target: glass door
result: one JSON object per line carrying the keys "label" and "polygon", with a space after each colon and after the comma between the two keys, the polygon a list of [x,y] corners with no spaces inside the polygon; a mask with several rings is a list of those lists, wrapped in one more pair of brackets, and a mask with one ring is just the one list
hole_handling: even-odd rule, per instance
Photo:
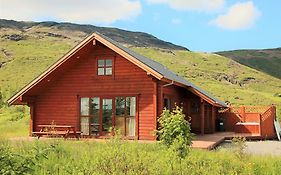
{"label": "glass door", "polygon": [[136,124],[136,119],[135,121],[136,115],[136,97],[126,97],[126,136],[135,136]]}
{"label": "glass door", "polygon": [[101,129],[102,133],[106,133],[111,132],[112,124],[112,100],[113,102],[112,98],[103,98],[102,101],[102,107],[101,120],[101,124],[102,128]]}
{"label": "glass door", "polygon": [[94,135],[98,136],[102,135],[106,135],[111,132],[111,130],[113,127],[118,130],[121,135],[125,136],[134,137],[136,134],[136,97],[113,97],[112,98],[108,97],[82,97],[80,100],[80,126],[82,135]]}
{"label": "glass door", "polygon": [[124,136],[128,136],[132,137],[136,135],[136,111],[136,97],[115,97],[115,129],[119,131],[120,134]]}
{"label": "glass door", "polygon": [[94,98],[90,98],[90,134],[93,135],[99,135],[100,121],[100,98],[98,97],[92,97]]}

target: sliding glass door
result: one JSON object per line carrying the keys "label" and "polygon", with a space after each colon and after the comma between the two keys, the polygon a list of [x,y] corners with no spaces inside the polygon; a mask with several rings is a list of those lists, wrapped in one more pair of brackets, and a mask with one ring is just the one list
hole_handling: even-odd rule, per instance
{"label": "sliding glass door", "polygon": [[115,97],[115,129],[119,131],[122,135],[127,136],[135,136],[136,134],[136,119],[135,121],[136,115],[136,97]]}
{"label": "sliding glass door", "polygon": [[111,132],[111,128],[118,130],[121,135],[126,136],[132,137],[136,136],[136,97],[132,96],[122,96],[118,97],[84,97],[80,98],[80,126],[82,135],[95,135],[99,136],[101,135],[105,135]]}
{"label": "sliding glass door", "polygon": [[102,125],[102,132],[110,132],[110,128],[112,128],[112,101],[114,101],[110,98],[106,98],[102,99],[102,119],[101,123],[102,121],[101,127]]}

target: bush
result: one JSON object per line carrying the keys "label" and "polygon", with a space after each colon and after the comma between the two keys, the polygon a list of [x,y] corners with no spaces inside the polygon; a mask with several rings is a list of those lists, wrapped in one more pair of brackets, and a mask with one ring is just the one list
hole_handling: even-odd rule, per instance
{"label": "bush", "polygon": [[172,111],[165,109],[164,108],[163,112],[158,120],[160,127],[157,132],[158,135],[161,142],[169,148],[171,148],[180,158],[184,158],[187,154],[190,146],[192,144],[192,140],[193,134],[189,131],[191,130],[190,125],[190,124],[186,119],[185,121],[185,116],[183,113],[183,109],[177,106],[176,107],[173,111]]}
{"label": "bush", "polygon": [[11,112],[10,117],[11,115],[10,120],[11,121],[17,121],[25,117],[26,113],[25,107],[23,106],[16,106],[14,107],[10,107],[10,114]]}
{"label": "bush", "polygon": [[35,164],[32,158],[26,155],[22,155],[20,154],[14,153],[11,147],[8,143],[9,142],[1,141],[0,142],[0,174],[6,175],[19,174],[24,174],[29,173],[34,171],[33,167]]}

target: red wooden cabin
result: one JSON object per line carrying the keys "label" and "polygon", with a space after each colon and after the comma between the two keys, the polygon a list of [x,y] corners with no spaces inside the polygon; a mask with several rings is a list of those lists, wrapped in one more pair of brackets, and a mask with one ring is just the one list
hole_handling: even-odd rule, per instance
{"label": "red wooden cabin", "polygon": [[38,77],[31,82],[7,101],[11,105],[28,105],[30,109],[31,120],[30,121],[30,133],[34,132],[39,130],[38,125],[49,124],[53,122],[59,125],[70,125],[75,127],[82,135],[89,136],[100,137],[107,136],[111,128],[119,129],[124,136],[128,138],[146,140],[155,140],[154,132],[157,128],[157,117],[161,114],[163,107],[172,108],[175,103],[182,106],[185,114],[191,118],[191,127],[193,132],[202,134],[215,132],[216,128],[216,117],[219,109],[227,107],[225,103],[220,101],[181,77],[172,72],[162,65],[148,58],[142,56],[117,43],[109,38],[95,32],[75,47]]}

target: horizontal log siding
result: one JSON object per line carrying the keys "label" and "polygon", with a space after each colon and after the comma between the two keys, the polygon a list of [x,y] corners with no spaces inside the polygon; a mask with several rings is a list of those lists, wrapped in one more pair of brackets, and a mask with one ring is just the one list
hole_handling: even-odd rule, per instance
{"label": "horizontal log siding", "polygon": [[[138,126],[139,139],[143,139],[150,140],[154,139],[153,132],[156,128],[155,123],[155,116],[153,104],[153,82],[151,77],[146,74],[147,73],[124,58],[116,54],[111,50],[97,44],[90,49],[87,54],[83,54],[72,67],[64,71],[62,75],[56,80],[50,83],[50,85],[37,95],[36,104],[36,118],[34,121],[34,126],[41,124],[50,124],[53,120],[57,124],[73,125],[77,128],[80,128],[79,107],[79,100],[78,96],[121,96],[127,94],[138,95],[139,127]],[[97,76],[97,58],[114,58],[115,55],[114,64],[114,76],[105,77]]]}

